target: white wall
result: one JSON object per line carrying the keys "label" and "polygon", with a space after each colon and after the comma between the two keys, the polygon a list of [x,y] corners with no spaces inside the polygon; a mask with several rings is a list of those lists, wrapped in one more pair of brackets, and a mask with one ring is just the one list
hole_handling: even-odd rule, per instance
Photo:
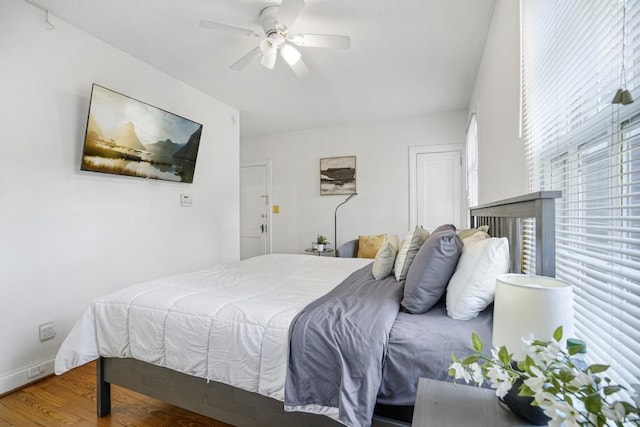
{"label": "white wall", "polygon": [[301,253],[319,233],[325,235],[334,243],[334,209],[348,196],[319,196],[319,159],[325,157],[356,156],[357,196],[338,210],[338,244],[343,243],[362,234],[396,234],[402,237],[409,229],[409,147],[423,145],[464,144],[467,111],[461,111],[382,122],[368,123],[242,138],[240,161],[272,160],[272,204],[280,205],[280,214],[272,214],[273,252]]}
{"label": "white wall", "polygon": [[[164,275],[202,268],[213,263],[239,259],[239,130],[231,119],[238,111],[122,52],[52,17],[56,31],[45,30],[42,12],[21,0],[2,0],[0,7],[0,126],[2,161],[0,179],[0,394],[27,382],[26,370],[30,364],[43,362],[50,373],[51,361],[63,338],[92,298],[123,286]],[[193,185],[79,171],[90,91],[94,82],[204,124]],[[59,335],[52,340],[39,343],[38,324],[54,320]],[[195,199],[193,208],[180,208],[180,193],[191,193]]]}
{"label": "white wall", "polygon": [[524,144],[519,136],[520,92],[519,2],[511,0],[497,0],[479,71],[469,109],[469,113],[476,112],[478,124],[479,179],[478,190],[479,203],[481,204],[527,193],[528,189]]}

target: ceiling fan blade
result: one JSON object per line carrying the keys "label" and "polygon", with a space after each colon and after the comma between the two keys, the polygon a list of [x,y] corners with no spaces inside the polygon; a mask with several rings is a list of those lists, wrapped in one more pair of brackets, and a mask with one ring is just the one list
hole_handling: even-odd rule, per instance
{"label": "ceiling fan blade", "polygon": [[303,78],[309,75],[310,74],[310,70],[302,60],[302,59],[297,60],[294,64],[289,64],[290,67],[294,73],[298,78]]}
{"label": "ceiling fan blade", "polygon": [[282,0],[279,9],[277,16],[279,23],[289,28],[291,27],[301,11],[304,8],[305,4],[304,0]]}
{"label": "ceiling fan blade", "polygon": [[205,20],[200,20],[199,24],[201,28],[217,30],[231,32],[251,37],[259,37],[258,33],[252,30],[221,23]]}
{"label": "ceiling fan blade", "polygon": [[299,46],[344,49],[348,49],[350,46],[350,36],[336,35],[308,34],[296,34],[288,37],[288,40]]}
{"label": "ceiling fan blade", "polygon": [[244,69],[250,62],[262,54],[259,47],[256,47],[243,56],[230,66],[230,70],[231,69],[235,71],[240,71]]}

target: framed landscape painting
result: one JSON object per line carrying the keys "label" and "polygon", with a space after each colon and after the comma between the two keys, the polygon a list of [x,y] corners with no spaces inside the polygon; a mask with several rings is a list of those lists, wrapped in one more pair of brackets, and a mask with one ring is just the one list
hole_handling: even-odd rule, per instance
{"label": "framed landscape painting", "polygon": [[352,194],[356,192],[356,156],[349,156],[345,157],[320,158],[320,195],[341,195]]}
{"label": "framed landscape painting", "polygon": [[92,87],[81,168],[82,170],[155,179],[189,183],[193,182],[196,161],[203,125],[95,84]]}

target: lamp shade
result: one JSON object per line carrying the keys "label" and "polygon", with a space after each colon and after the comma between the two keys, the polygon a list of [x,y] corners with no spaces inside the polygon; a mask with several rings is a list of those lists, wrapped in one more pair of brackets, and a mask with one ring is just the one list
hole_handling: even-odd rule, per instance
{"label": "lamp shade", "polygon": [[493,333],[493,345],[497,347],[506,346],[507,350],[514,355],[514,360],[522,360],[526,356],[522,339],[533,335],[537,339],[546,341],[552,339],[553,333],[558,326],[563,326],[563,347],[565,339],[573,336],[573,298],[572,287],[565,282],[549,277],[518,274],[505,274],[497,276],[494,308]]}

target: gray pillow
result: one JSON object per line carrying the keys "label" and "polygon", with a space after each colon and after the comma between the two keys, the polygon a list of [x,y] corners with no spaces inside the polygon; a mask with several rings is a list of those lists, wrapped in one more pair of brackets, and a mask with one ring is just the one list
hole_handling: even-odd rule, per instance
{"label": "gray pillow", "polygon": [[439,227],[437,232],[433,233],[421,247],[408,270],[404,288],[404,293],[401,304],[408,313],[415,314],[424,313],[437,303],[445,293],[447,285],[454,272],[459,258],[462,252],[463,244],[455,231],[455,227]]}

